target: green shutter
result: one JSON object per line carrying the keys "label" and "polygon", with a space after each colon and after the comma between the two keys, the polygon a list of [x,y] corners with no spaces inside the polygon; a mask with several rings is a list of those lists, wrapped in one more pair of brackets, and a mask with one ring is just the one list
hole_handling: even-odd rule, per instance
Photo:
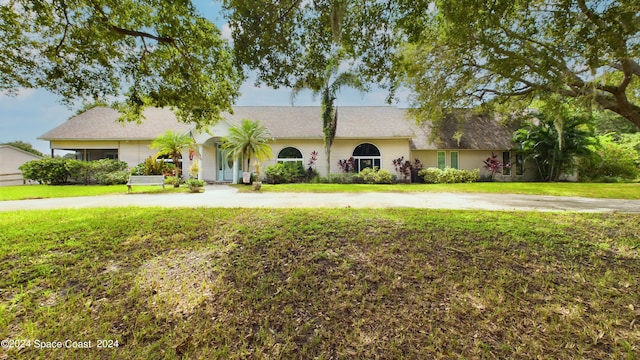
{"label": "green shutter", "polygon": [[444,170],[446,166],[446,153],[443,151],[438,151],[437,154],[437,167],[440,169]]}
{"label": "green shutter", "polygon": [[457,152],[450,152],[450,167],[454,169],[459,169],[459,153]]}

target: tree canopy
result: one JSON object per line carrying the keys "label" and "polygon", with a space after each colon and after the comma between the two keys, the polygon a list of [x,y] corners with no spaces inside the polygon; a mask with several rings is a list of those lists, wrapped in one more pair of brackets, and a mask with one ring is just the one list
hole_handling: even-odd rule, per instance
{"label": "tree canopy", "polygon": [[126,120],[140,120],[143,106],[174,106],[180,120],[200,125],[212,124],[219,119],[221,111],[229,111],[237,96],[242,77],[241,73],[233,64],[232,51],[214,24],[199,15],[189,0],[172,1],[150,0],[5,0],[0,3],[0,91],[14,93],[21,87],[46,89],[61,96],[68,103],[81,99],[106,99],[114,101]]}
{"label": "tree canopy", "polygon": [[552,94],[581,100],[584,105],[595,104],[620,115],[640,128],[640,3],[635,0],[504,0],[486,1],[464,0],[437,0],[429,13],[411,12],[406,14],[402,26],[410,41],[404,52],[407,72],[407,82],[415,92],[416,115],[438,118],[441,111],[458,107],[471,107],[483,104],[514,104],[523,99],[524,106],[531,99]]}
{"label": "tree canopy", "polygon": [[332,62],[339,65],[341,71],[349,71],[379,85],[393,89],[394,60],[400,39],[394,36],[393,26],[394,18],[398,13],[395,9],[397,5],[392,2],[385,3],[374,0],[353,1],[341,0],[314,0],[310,1],[294,0],[271,1],[255,0],[223,0],[224,7],[232,32],[237,63],[257,71],[257,81],[276,88],[285,87],[294,89],[302,87],[320,92],[326,81],[326,68]]}

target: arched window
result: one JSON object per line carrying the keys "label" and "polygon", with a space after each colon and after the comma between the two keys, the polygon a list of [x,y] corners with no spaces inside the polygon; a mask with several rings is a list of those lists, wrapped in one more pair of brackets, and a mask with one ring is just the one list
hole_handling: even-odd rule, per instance
{"label": "arched window", "polygon": [[379,150],[375,145],[368,143],[364,143],[357,146],[354,150],[352,155],[354,160],[356,173],[360,171],[365,168],[371,168],[375,167],[380,168],[381,166],[381,154]]}
{"label": "arched window", "polygon": [[303,163],[304,161],[302,154],[297,148],[291,147],[288,147],[284,148],[278,153],[277,162],[298,162]]}

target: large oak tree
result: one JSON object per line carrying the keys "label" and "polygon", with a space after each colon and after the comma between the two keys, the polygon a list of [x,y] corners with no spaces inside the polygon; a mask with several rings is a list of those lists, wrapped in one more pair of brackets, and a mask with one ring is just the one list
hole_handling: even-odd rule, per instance
{"label": "large oak tree", "polygon": [[636,0],[501,0],[487,1],[465,0],[438,0],[433,2],[429,11],[411,11],[404,15],[402,27],[410,42],[404,53],[408,81],[415,94],[416,115],[429,118],[439,118],[443,111],[459,107],[471,107],[481,104],[508,104],[554,94],[580,100],[584,105],[595,104],[620,115],[640,128],[640,3]]}
{"label": "large oak tree", "polygon": [[78,99],[108,99],[117,101],[127,120],[140,120],[142,108],[146,106],[171,106],[175,108],[180,119],[200,125],[212,124],[219,119],[221,111],[229,111],[237,97],[242,76],[233,63],[232,51],[214,24],[198,14],[190,0],[165,1],[161,0],[0,0],[0,91],[12,94],[22,87],[43,88],[57,94],[70,103]]}

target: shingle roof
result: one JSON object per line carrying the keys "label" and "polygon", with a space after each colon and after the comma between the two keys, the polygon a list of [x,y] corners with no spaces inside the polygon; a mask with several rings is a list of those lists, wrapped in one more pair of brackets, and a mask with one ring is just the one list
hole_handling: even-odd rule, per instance
{"label": "shingle roof", "polygon": [[[230,123],[238,123],[243,119],[259,120],[261,124],[267,127],[275,138],[305,139],[306,138],[317,139],[323,136],[322,128],[321,107],[235,107],[233,115],[223,114]],[[414,135],[412,130],[405,120],[405,111],[392,107],[338,107],[338,124],[335,138],[410,138]]]}
{"label": "shingle roof", "polygon": [[189,131],[192,125],[179,122],[173,112],[167,109],[153,108],[147,108],[143,113],[145,118],[140,124],[134,123],[122,123],[117,121],[119,114],[116,110],[105,107],[95,107],[68,120],[64,123],[38,138],[46,140],[151,140],[169,130],[181,133]]}
{"label": "shingle roof", "polygon": [[[406,110],[385,106],[383,107],[338,107],[337,139],[369,139],[402,138],[411,139],[411,148],[417,150],[456,149],[484,150],[513,148],[512,135],[517,126],[513,125],[503,125],[491,116],[466,114],[448,117],[445,121],[437,141],[431,141],[429,137],[434,128],[429,122],[419,125],[406,117]],[[66,122],[41,136],[45,140],[151,140],[170,129],[182,133],[189,131],[194,126],[179,122],[173,112],[168,109],[149,108],[144,111],[145,118],[141,124],[117,122],[118,112],[107,107],[96,107],[70,119]],[[281,139],[322,139],[321,107],[234,107],[234,114],[223,113],[223,117],[232,125],[240,123],[242,119],[258,120],[267,127],[274,138]],[[459,143],[455,136],[460,128],[462,134]]]}
{"label": "shingle roof", "polygon": [[[45,140],[141,140],[152,139],[170,129],[181,132],[187,132],[193,126],[178,122],[174,114],[167,109],[150,108],[144,111],[145,118],[141,124],[130,123],[122,124],[116,121],[119,115],[117,111],[104,107],[96,107],[70,119],[65,123],[39,137]],[[321,107],[235,107],[233,115],[224,112],[223,117],[231,124],[238,123],[243,119],[258,120],[269,129],[273,137],[283,139],[322,138]],[[414,133],[404,119],[405,111],[391,107],[339,107],[338,112],[338,121],[337,138],[410,138]]]}
{"label": "shingle roof", "polygon": [[412,124],[412,127],[416,135],[412,140],[411,148],[415,150],[431,150],[454,149],[481,150],[512,149],[514,145],[512,140],[514,131],[518,128],[518,123],[511,123],[503,124],[500,120],[488,115],[476,115],[469,113],[464,114],[451,115],[446,118],[440,129],[439,134],[433,142],[429,137],[434,130],[434,126],[429,122],[419,125]]}
{"label": "shingle roof", "polygon": [[6,145],[0,145],[0,149],[9,149],[13,151],[20,152],[27,155],[31,156],[35,159],[39,159],[42,157],[40,156],[35,154],[24,150],[13,146],[12,145],[8,145],[4,144]]}

